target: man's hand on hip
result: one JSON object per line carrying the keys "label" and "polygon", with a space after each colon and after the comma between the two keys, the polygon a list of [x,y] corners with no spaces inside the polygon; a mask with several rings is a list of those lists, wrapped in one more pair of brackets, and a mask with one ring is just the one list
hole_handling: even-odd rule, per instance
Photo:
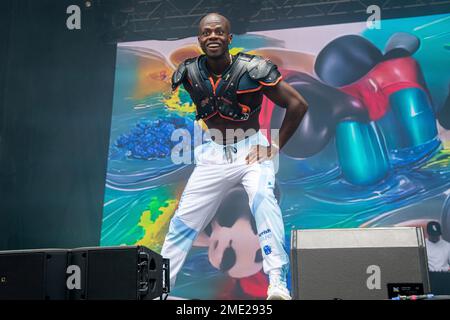
{"label": "man's hand on hip", "polygon": [[271,160],[279,153],[279,149],[277,145],[276,144],[272,144],[269,146],[264,146],[258,145],[252,146],[252,147],[249,153],[246,158],[246,161],[249,165],[257,162],[261,163],[267,160]]}

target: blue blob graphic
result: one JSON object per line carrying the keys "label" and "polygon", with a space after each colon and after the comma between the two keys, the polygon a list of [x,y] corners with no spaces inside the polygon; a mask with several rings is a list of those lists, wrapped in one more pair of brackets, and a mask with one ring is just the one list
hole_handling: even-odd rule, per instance
{"label": "blue blob graphic", "polygon": [[184,118],[176,115],[171,115],[169,116],[165,116],[159,119],[151,121],[146,120],[138,122],[135,127],[131,129],[129,133],[121,134],[116,140],[114,146],[116,150],[118,149],[121,151],[128,157],[148,160],[165,158],[169,156],[172,149],[179,142],[170,140],[173,132],[178,129],[186,129],[192,137],[193,136],[194,128],[194,124],[192,120],[188,118]]}

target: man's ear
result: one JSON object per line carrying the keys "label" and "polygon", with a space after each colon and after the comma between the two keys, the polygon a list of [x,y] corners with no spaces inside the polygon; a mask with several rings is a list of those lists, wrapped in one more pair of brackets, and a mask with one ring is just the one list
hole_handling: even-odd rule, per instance
{"label": "man's ear", "polygon": [[231,43],[233,36],[233,34],[230,34],[229,37],[229,43]]}

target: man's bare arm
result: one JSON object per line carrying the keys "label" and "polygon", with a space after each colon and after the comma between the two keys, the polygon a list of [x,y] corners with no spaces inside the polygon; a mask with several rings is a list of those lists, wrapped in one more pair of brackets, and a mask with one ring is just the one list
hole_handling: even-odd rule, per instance
{"label": "man's bare arm", "polygon": [[279,144],[280,150],[284,146],[297,129],[307,110],[308,105],[304,98],[291,86],[285,82],[282,81],[275,86],[264,88],[264,94],[273,102],[281,107],[286,108],[286,113],[279,132]]}
{"label": "man's bare arm", "polygon": [[278,139],[279,146],[277,146],[272,142],[271,146],[262,152],[261,151],[261,147],[253,149],[247,157],[247,162],[250,164],[257,161],[263,161],[268,158],[272,158],[279,151],[275,149],[281,149],[288,141],[297,129],[305,114],[308,108],[308,105],[304,98],[291,86],[282,80],[277,85],[264,87],[264,94],[273,102],[281,107],[286,108],[286,113],[279,132]]}

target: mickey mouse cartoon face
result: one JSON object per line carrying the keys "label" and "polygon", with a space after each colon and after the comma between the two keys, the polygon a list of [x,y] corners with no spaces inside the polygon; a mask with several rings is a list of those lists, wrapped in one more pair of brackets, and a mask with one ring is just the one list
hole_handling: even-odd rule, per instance
{"label": "mickey mouse cartoon face", "polygon": [[[243,278],[253,275],[262,269],[262,256],[255,220],[251,213],[247,194],[242,185],[239,185],[229,190],[227,195],[223,199],[213,219],[199,236],[194,245],[208,247],[208,257],[212,266],[233,278]],[[275,193],[277,196],[277,189]]]}

